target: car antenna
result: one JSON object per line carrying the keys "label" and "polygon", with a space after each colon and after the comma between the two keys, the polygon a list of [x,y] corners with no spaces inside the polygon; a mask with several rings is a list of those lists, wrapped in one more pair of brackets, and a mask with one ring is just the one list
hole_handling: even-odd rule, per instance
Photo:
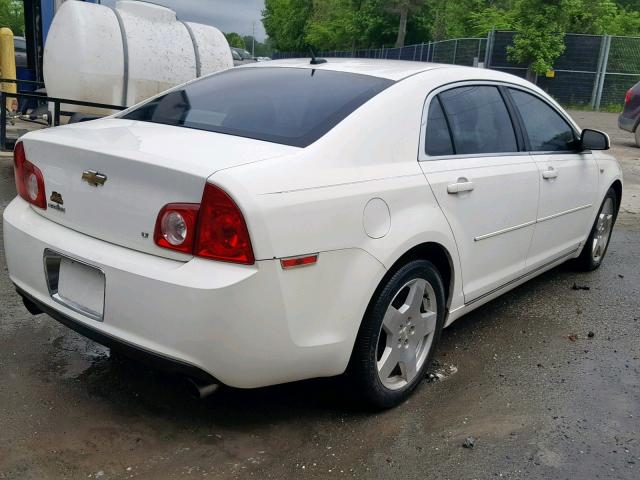
{"label": "car antenna", "polygon": [[309,46],[309,50],[311,55],[311,59],[310,64],[313,65],[317,65],[327,63],[327,60],[322,58],[317,58],[314,51],[313,47]]}

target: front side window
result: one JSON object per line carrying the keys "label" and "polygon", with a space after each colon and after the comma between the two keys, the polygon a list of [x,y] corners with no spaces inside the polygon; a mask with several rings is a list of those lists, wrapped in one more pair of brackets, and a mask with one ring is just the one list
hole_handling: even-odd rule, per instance
{"label": "front side window", "polygon": [[517,152],[518,147],[512,122],[509,113],[502,97],[497,87],[491,86],[464,86],[442,92],[439,96],[444,112],[447,117],[453,138],[456,154],[471,154]]}
{"label": "front side window", "polygon": [[521,116],[529,141],[531,151],[568,151],[575,150],[575,136],[573,130],[566,120],[549,105],[535,96],[517,89],[509,89],[512,98]]}
{"label": "front side window", "polygon": [[124,114],[121,118],[203,130],[301,147],[306,147],[320,138],[362,105],[394,83],[392,80],[372,76],[332,71],[301,68],[243,68],[231,69],[193,82],[162,95]]}

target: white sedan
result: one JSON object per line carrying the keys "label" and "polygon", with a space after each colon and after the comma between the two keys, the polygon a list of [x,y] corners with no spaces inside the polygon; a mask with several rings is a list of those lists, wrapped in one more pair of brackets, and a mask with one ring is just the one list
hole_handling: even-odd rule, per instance
{"label": "white sedan", "polygon": [[400,403],[420,384],[442,330],[463,315],[533,277],[568,260],[586,271],[599,267],[605,255],[622,195],[621,169],[615,159],[599,151],[610,148],[606,134],[580,128],[555,101],[531,83],[497,71],[413,62],[333,59],[318,65],[301,59],[256,64],[223,72],[183,85],[110,118],[26,134],[14,150],[18,196],[4,211],[4,240],[10,277],[31,313],[44,312],[90,338],[196,380],[203,395],[220,383],[243,389],[345,373],[364,400],[383,409]]}

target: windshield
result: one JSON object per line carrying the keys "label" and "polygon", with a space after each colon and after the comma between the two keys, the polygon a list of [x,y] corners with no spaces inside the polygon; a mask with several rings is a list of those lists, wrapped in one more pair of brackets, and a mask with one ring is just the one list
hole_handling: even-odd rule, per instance
{"label": "windshield", "polygon": [[197,129],[251,138],[294,146],[306,147],[320,138],[355,110],[394,82],[390,80],[371,76],[340,72],[299,68],[235,68],[201,79],[169,92],[125,114],[121,118]]}

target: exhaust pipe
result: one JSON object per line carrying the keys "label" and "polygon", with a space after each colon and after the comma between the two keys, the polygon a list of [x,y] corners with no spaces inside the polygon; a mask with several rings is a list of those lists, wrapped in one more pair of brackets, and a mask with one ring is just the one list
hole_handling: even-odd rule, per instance
{"label": "exhaust pipe", "polygon": [[204,383],[189,377],[187,377],[186,380],[187,389],[194,398],[199,399],[203,399],[213,394],[220,388],[220,384],[215,382],[209,383]]}

